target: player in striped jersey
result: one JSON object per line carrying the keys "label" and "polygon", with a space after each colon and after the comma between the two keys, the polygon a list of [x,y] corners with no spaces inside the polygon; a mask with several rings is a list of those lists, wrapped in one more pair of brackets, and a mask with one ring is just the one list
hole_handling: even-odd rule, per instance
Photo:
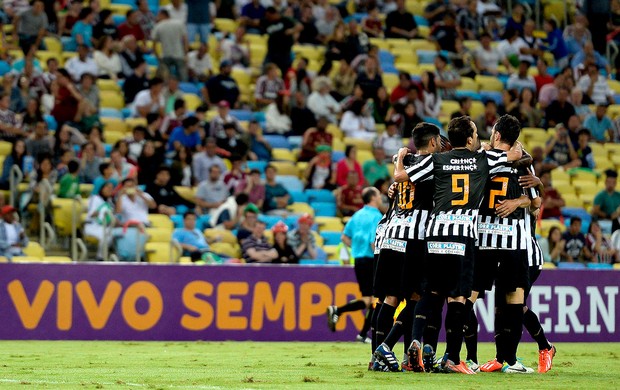
{"label": "player in striped jersey", "polygon": [[[460,117],[452,120],[448,126],[448,136],[453,148],[450,152],[429,155],[405,170],[397,166],[395,170],[395,181],[400,182],[409,180],[415,184],[428,180],[434,179],[434,207],[426,230],[427,252],[427,290],[448,298],[448,308],[445,320],[447,348],[441,366],[444,372],[474,373],[460,359],[465,319],[465,302],[472,290],[475,241],[477,237],[476,220],[485,184],[489,176],[512,161],[520,159],[522,154],[520,143],[510,152],[486,151],[478,151],[479,143],[476,125],[467,117]],[[407,149],[400,149],[399,154],[407,154]]]}
{"label": "player in striped jersey", "polygon": [[[518,170],[512,166],[503,166],[489,177],[478,218],[478,248],[476,249],[473,292],[466,303],[467,318],[465,332],[465,338],[468,354],[467,359],[469,368],[475,371],[479,370],[477,355],[477,320],[472,308],[477,298],[484,298],[486,291],[490,291],[495,283],[496,287],[496,328],[504,331],[496,334],[497,363],[504,373],[529,373],[534,371],[517,361],[516,354],[522,331],[524,298],[524,291],[528,284],[527,249],[531,235],[525,225],[526,210],[532,202],[518,182]],[[502,115],[492,129],[490,146],[496,150],[509,151],[520,135],[520,122],[512,115]]]}
{"label": "player in striped jersey", "polygon": [[[535,196],[530,207],[530,212],[526,216],[526,227],[529,227],[530,238],[530,245],[528,246],[529,284],[525,291],[525,299],[526,301],[532,286],[536,281],[540,275],[544,261],[541,248],[539,246],[535,236],[537,218],[542,201],[541,192],[544,190],[539,178],[535,176],[534,168],[530,167],[527,175],[521,176],[519,179],[520,184],[525,188],[535,191]],[[524,325],[533,339],[538,343],[539,352],[538,373],[546,373],[551,369],[553,359],[556,353],[556,347],[549,342],[545,335],[544,331],[537,315],[526,304],[524,308],[523,321]]]}
{"label": "player in striped jersey", "polygon": [[[395,212],[387,226],[381,252],[375,275],[375,295],[385,296],[377,322],[377,348],[374,354],[376,359],[380,360],[393,371],[399,371],[400,368],[392,349],[403,334],[405,338],[405,346],[409,347],[415,307],[420,297],[422,284],[425,246],[424,240],[426,223],[433,206],[434,181],[429,180],[415,185],[409,181],[397,183],[395,194]],[[418,154],[404,156],[400,154],[396,162],[397,166],[404,168],[404,158],[410,166],[427,155],[441,151],[440,129],[433,124],[421,122],[412,130],[412,137]],[[406,305],[394,323],[393,318],[398,304],[403,299],[407,300]]]}

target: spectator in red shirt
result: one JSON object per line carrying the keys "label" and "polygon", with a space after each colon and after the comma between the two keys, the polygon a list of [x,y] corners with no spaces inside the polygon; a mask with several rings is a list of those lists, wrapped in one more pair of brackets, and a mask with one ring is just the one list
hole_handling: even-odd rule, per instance
{"label": "spectator in red shirt", "polygon": [[317,122],[317,126],[313,128],[309,128],[304,134],[302,144],[302,149],[299,161],[311,161],[317,154],[317,147],[320,145],[332,146],[333,136],[332,134],[326,131],[329,122],[326,117],[320,117]]}
{"label": "spectator in red shirt", "polygon": [[80,102],[82,101],[82,97],[72,83],[69,73],[64,69],[59,69],[57,73],[57,79],[58,89],[56,93],[54,93],[55,103],[54,107],[51,112],[51,114],[56,120],[60,126],[66,122],[77,122],[81,121]]}
{"label": "spectator in red shirt", "polygon": [[135,37],[137,41],[145,41],[145,36],[144,32],[140,24],[140,15],[139,11],[135,10],[129,10],[126,15],[126,21],[119,26],[118,29],[119,38],[121,39],[127,35],[131,35]]}
{"label": "spectator in red shirt", "polygon": [[547,71],[547,65],[544,59],[540,58],[537,61],[536,65],[538,73],[534,78],[536,85],[537,92],[539,92],[544,85],[553,83],[554,79]]}
{"label": "spectator in red shirt", "polygon": [[345,157],[338,162],[336,172],[337,172],[336,179],[336,183],[338,187],[345,186],[348,182],[348,174],[351,170],[357,172],[358,183],[361,187],[365,181],[361,165],[357,161],[357,147],[351,145],[347,145],[345,152]]}
{"label": "spectator in red shirt", "polygon": [[544,171],[541,175],[540,179],[544,187],[544,191],[542,211],[542,219],[557,218],[561,218],[561,207],[565,207],[565,202],[558,191],[552,187],[551,182],[551,178],[550,171]]}
{"label": "spectator in red shirt", "polygon": [[407,96],[413,84],[412,83],[410,75],[404,71],[400,71],[399,74],[399,83],[392,91],[390,95],[390,103],[394,104],[398,100]]}
{"label": "spectator in red shirt", "polygon": [[350,216],[363,207],[364,203],[362,197],[362,188],[359,184],[359,176],[357,172],[352,170],[347,173],[347,183],[338,190],[337,202],[340,213],[344,216]]}

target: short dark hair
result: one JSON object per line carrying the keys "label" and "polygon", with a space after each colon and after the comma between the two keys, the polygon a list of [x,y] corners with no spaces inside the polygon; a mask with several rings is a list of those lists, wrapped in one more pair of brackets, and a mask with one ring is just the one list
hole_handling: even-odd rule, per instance
{"label": "short dark hair", "polygon": [[75,160],[72,160],[67,164],[69,173],[74,173],[78,172],[80,167],[80,163],[79,162]]}
{"label": "short dark hair", "polygon": [[412,137],[415,147],[418,149],[426,147],[429,143],[431,139],[438,137],[440,134],[440,129],[435,125],[431,123],[425,122],[421,122],[416,125],[412,131]]}
{"label": "short dark hair", "polygon": [[578,131],[577,135],[580,136],[583,134],[587,135],[589,137],[591,136],[591,132],[586,128],[582,128]]}
{"label": "short dark hair", "polygon": [[276,171],[277,173],[277,169],[274,165],[270,164],[265,167],[265,171],[269,169],[272,169]]}
{"label": "short dark hair", "polygon": [[618,174],[616,170],[611,169],[607,169],[605,172],[606,177],[609,178],[617,178],[618,176]]}
{"label": "short dark hair", "polygon": [[582,219],[580,217],[574,216],[572,217],[571,217],[570,221],[570,225],[573,225],[573,223],[578,222],[582,222]]}
{"label": "short dark hair", "polygon": [[448,136],[449,140],[453,147],[463,147],[467,145],[467,140],[469,137],[473,137],[474,129],[472,126],[472,122],[470,116],[463,116],[452,119],[448,125]]}
{"label": "short dark hair", "polygon": [[185,219],[189,216],[192,216],[197,217],[197,214],[193,211],[189,210],[191,211],[186,211],[183,216],[183,219]]}
{"label": "short dark hair", "polygon": [[436,58],[440,60],[447,65],[448,61],[447,57],[441,54],[438,54]]}
{"label": "short dark hair", "polygon": [[182,122],[182,126],[185,128],[188,128],[195,125],[199,123],[199,121],[197,117],[193,116],[189,116],[185,118],[184,118]]}
{"label": "short dark hair", "polygon": [[160,114],[158,113],[148,113],[146,116],[146,120],[148,125],[152,124],[161,118]]}
{"label": "short dark hair", "polygon": [[104,172],[107,168],[109,168],[111,164],[108,162],[104,162],[99,165],[99,171],[102,176]]}
{"label": "short dark hair", "polygon": [[379,192],[376,188],[372,187],[367,187],[363,189],[362,194],[362,198],[365,205],[371,202],[372,198]]}
{"label": "short dark hair", "polygon": [[165,171],[169,173],[171,173],[171,168],[169,166],[165,165],[160,165],[157,169],[156,173],[158,174],[163,171]]}
{"label": "short dark hair", "polygon": [[506,143],[511,146],[516,142],[520,134],[521,129],[521,125],[518,119],[511,115],[506,114],[501,116],[500,117],[494,127],[496,132],[498,132],[501,136],[502,141]]}
{"label": "short dark hair", "polygon": [[144,126],[138,125],[133,128],[132,132],[141,132],[145,134],[146,134],[147,130]]}
{"label": "short dark hair", "polygon": [[162,78],[158,77],[153,77],[148,83],[149,88],[152,88],[153,86],[160,85],[164,84],[164,80]]}
{"label": "short dark hair", "polygon": [[355,145],[351,145],[350,143],[350,145],[346,145],[345,150],[345,156],[347,156],[347,158],[354,147],[355,149]]}
{"label": "short dark hair", "polygon": [[249,196],[245,193],[239,193],[235,198],[237,205],[241,205],[245,204],[249,202]]}
{"label": "short dark hair", "polygon": [[185,107],[186,103],[185,102],[182,98],[179,98],[175,100],[173,106],[174,111],[176,111],[178,109]]}
{"label": "short dark hair", "polygon": [[227,122],[223,124],[223,129],[235,129],[236,131],[236,127],[235,123],[231,122]]}
{"label": "short dark hair", "polygon": [[159,14],[163,15],[165,18],[169,18],[170,16],[169,12],[166,9],[162,8],[159,10]]}

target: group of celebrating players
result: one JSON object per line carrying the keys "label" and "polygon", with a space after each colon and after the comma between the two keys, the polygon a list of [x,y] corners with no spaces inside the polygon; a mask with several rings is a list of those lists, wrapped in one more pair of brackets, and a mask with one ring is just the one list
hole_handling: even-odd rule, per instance
{"label": "group of celebrating players", "polygon": [[[540,274],[543,259],[535,237],[536,218],[541,204],[542,186],[531,165],[531,158],[517,141],[521,130],[519,121],[514,116],[504,115],[495,123],[489,144],[479,142],[476,125],[469,117],[454,118],[448,125],[448,143],[436,125],[422,122],[413,129],[412,136],[418,154],[413,154],[403,147],[395,158],[394,183],[390,189],[390,208],[378,223],[374,245],[374,263],[365,271],[355,268],[362,295],[379,298],[374,308],[369,308],[367,319],[372,335],[372,358],[368,369],[383,371],[439,372],[473,374],[478,372],[533,373],[534,369],[524,366],[516,357],[524,325],[539,346],[538,373],[550,371],[556,349],[547,339],[537,316],[525,304],[530,288]],[[495,285],[495,359],[480,365],[477,354],[478,323],[473,306],[477,299],[482,299]],[[331,330],[343,313],[362,306],[350,303],[340,308],[331,305],[326,312]],[[442,320],[443,307],[447,301],[447,313],[445,317],[446,351],[443,357],[435,357]],[[402,335],[406,350],[401,366],[392,350]],[[461,361],[461,349],[464,340],[467,351],[466,361]],[[394,321],[396,310],[402,300],[406,300],[405,306]],[[359,277],[365,273],[371,272],[373,277]]]}

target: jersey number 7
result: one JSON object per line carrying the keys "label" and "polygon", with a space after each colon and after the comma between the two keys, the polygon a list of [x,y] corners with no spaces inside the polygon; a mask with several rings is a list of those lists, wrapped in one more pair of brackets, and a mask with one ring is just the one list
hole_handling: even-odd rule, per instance
{"label": "jersey number 7", "polygon": [[469,195],[470,181],[469,174],[453,174],[452,177],[452,193],[463,193],[463,198],[459,200],[452,200],[452,206],[459,206],[466,205],[469,200]]}
{"label": "jersey number 7", "polygon": [[495,200],[496,196],[505,197],[507,192],[509,178],[505,177],[496,177],[491,180],[494,183],[501,183],[501,190],[491,189],[489,193],[489,206],[488,204],[489,209],[495,209]]}

